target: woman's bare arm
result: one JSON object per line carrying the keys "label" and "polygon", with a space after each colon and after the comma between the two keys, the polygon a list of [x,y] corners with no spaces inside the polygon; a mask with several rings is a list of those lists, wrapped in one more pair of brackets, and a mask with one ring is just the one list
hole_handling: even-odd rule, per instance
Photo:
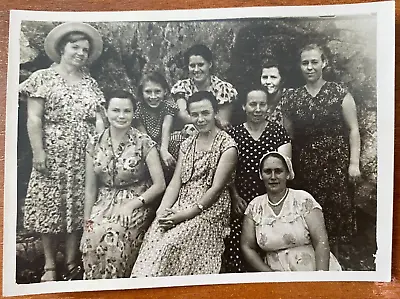
{"label": "woman's bare arm", "polygon": [[84,214],[84,218],[85,222],[90,219],[91,211],[97,197],[97,181],[93,165],[93,161],[92,157],[88,154],[86,154],[86,160],[85,183],[85,191]]}
{"label": "woman's bare arm", "polygon": [[167,167],[173,167],[176,163],[176,162],[173,156],[168,151],[171,132],[173,121],[173,116],[171,115],[166,115],[164,118],[162,126],[162,134],[160,150],[161,159]]}
{"label": "woman's bare arm", "polygon": [[187,110],[187,103],[185,98],[178,98],[176,101],[179,110],[177,114],[177,117],[185,124],[192,123],[192,120]]}
{"label": "woman's bare arm", "polygon": [[254,221],[248,216],[245,214],[244,219],[242,226],[242,230],[240,243],[240,247],[245,258],[247,262],[255,271],[264,272],[272,272],[272,269],[266,264],[264,262],[259,255],[257,251],[258,247],[256,239],[256,234]]}
{"label": "woman's bare arm", "polygon": [[316,266],[316,270],[322,270],[329,271],[329,263],[330,251],[328,237],[326,230],[322,211],[319,209],[313,209],[309,214],[305,216],[305,218],[309,231],[311,239],[315,252]]}
{"label": "woman's bare arm", "polygon": [[27,103],[27,128],[33,155],[33,167],[38,171],[43,173],[47,173],[48,171],[46,163],[47,163],[47,158],[43,143],[43,126],[42,121],[44,110],[44,99],[40,98],[28,98]]}
{"label": "woman's bare arm", "polygon": [[166,209],[171,208],[176,201],[181,187],[181,174],[182,162],[183,158],[182,156],[182,152],[180,152],[179,155],[175,170],[172,178],[165,192],[160,205],[157,211],[157,215],[159,216],[164,214]]}
{"label": "woman's bare arm", "polygon": [[227,103],[225,104],[220,106],[217,114],[216,117],[218,119],[220,126],[221,124],[222,129],[226,131],[230,129],[231,127],[231,120],[233,108],[233,104],[231,103]]}
{"label": "woman's bare arm", "polygon": [[360,138],[359,127],[357,117],[357,112],[355,102],[352,96],[348,93],[343,100],[342,106],[342,110],[345,121],[350,130],[349,134],[350,154],[349,175],[352,180],[357,179],[361,175],[359,167],[360,153]]}

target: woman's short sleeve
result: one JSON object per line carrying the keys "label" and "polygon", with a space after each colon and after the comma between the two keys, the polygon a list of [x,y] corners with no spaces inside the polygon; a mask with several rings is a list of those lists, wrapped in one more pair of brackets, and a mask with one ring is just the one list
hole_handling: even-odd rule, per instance
{"label": "woman's short sleeve", "polygon": [[105,105],[105,98],[103,93],[99,87],[98,83],[97,82],[94,78],[91,78],[92,82],[92,88],[94,93],[97,100],[97,106],[104,107]]}
{"label": "woman's short sleeve", "polygon": [[291,140],[287,132],[283,126],[278,123],[274,123],[275,128],[274,131],[276,134],[275,138],[274,136],[277,146],[278,147],[291,142]]}
{"label": "woman's short sleeve", "polygon": [[255,198],[248,204],[244,214],[254,221],[256,223],[260,223],[262,216],[262,211],[261,204],[262,198],[263,197],[259,196]]}
{"label": "woman's short sleeve", "polygon": [[317,209],[321,210],[322,212],[322,208],[320,204],[315,200],[311,194],[305,191],[301,190],[296,190],[296,194],[297,193],[295,198],[296,202],[296,206],[299,213],[301,215],[304,217],[308,215],[312,210]]}
{"label": "woman's short sleeve", "polygon": [[141,101],[138,101],[137,104],[136,110],[134,112],[133,119],[138,120],[142,120],[143,114],[143,105]]}
{"label": "woman's short sleeve", "polygon": [[183,79],[185,80],[180,80],[174,84],[172,88],[171,89],[171,94],[175,100],[179,97],[183,97],[186,99],[191,95],[190,82],[190,80],[188,79]]}
{"label": "woman's short sleeve", "polygon": [[230,148],[235,147],[233,148],[237,148],[237,145],[235,141],[228,133],[224,132],[225,134],[223,141],[221,143],[221,151],[222,153],[229,149]]}
{"label": "woman's short sleeve", "polygon": [[94,158],[95,153],[95,148],[98,143],[100,139],[103,134],[99,134],[101,135],[97,135],[93,136],[94,135],[89,135],[86,147],[86,153],[92,158]]}
{"label": "woman's short sleeve", "polygon": [[349,92],[348,89],[343,83],[329,82],[331,84],[335,87],[330,89],[331,90],[333,90],[334,96],[330,97],[333,99],[338,99],[338,101],[341,105],[342,104],[345,97]]}
{"label": "woman's short sleeve", "polygon": [[294,105],[296,100],[295,97],[295,89],[291,88],[287,89],[284,89],[283,94],[282,92],[282,97],[281,101],[282,105],[282,112],[284,116],[290,119],[291,119],[291,114],[294,109],[293,110],[293,105]]}
{"label": "woman's short sleeve", "polygon": [[139,132],[138,133],[138,139],[141,140],[143,157],[146,158],[151,149],[156,146],[156,142],[151,139],[149,135]]}
{"label": "woman's short sleeve", "polygon": [[236,89],[233,86],[233,85],[227,82],[223,81],[218,78],[214,76],[212,76],[211,81],[211,85],[212,91],[215,96],[217,100],[219,105],[223,105],[226,104],[231,103],[236,100],[238,94]]}
{"label": "woman's short sleeve", "polygon": [[19,85],[19,93],[22,95],[33,98],[41,98],[46,100],[49,95],[51,87],[51,83],[54,79],[53,77],[47,69],[43,69],[45,70],[40,70],[35,72],[26,80]]}
{"label": "woman's short sleeve", "polygon": [[165,108],[164,114],[167,115],[175,116],[179,110],[177,105],[173,100],[171,97],[167,97],[164,102],[164,110]]}

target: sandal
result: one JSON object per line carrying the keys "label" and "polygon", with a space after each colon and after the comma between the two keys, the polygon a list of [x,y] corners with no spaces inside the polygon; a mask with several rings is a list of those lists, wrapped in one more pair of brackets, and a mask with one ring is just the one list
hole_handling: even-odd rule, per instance
{"label": "sandal", "polygon": [[[44,268],[43,274],[41,278],[41,282],[57,281],[57,277],[56,268],[52,267],[50,268]],[[53,272],[53,274],[52,276],[48,275],[52,278],[48,279],[48,277],[46,280],[45,276],[48,276],[46,275],[50,273]]]}
{"label": "sandal", "polygon": [[74,263],[76,262],[70,262],[72,263],[67,263],[67,272],[62,275],[62,279],[63,281],[82,280],[83,278],[83,268],[81,265]]}

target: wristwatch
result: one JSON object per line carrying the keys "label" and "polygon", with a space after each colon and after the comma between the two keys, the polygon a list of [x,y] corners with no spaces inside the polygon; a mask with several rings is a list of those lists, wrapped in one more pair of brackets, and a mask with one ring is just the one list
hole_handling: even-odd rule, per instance
{"label": "wristwatch", "polygon": [[143,206],[144,205],[146,204],[145,200],[143,196],[138,196],[137,199],[142,202]]}
{"label": "wristwatch", "polygon": [[196,203],[196,205],[201,212],[203,212],[205,208],[202,204],[198,203]]}

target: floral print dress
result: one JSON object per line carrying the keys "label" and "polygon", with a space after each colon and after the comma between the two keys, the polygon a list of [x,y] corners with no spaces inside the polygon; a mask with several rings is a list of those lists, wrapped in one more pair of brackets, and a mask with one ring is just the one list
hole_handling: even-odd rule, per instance
{"label": "floral print dress", "polygon": [[274,108],[273,110],[268,109],[266,119],[272,122],[275,122],[283,126],[283,110],[286,104],[287,99],[286,95],[290,89],[283,88],[281,92],[281,96],[277,104]]}
{"label": "floral print dress", "polygon": [[[160,227],[156,218],[147,232],[137,260],[133,268],[132,277],[154,276],[152,277],[165,276],[191,275],[219,273],[221,265],[221,257],[224,250],[224,244],[223,240],[229,232],[229,222],[231,201],[227,186],[222,191],[215,203],[203,212],[191,219],[182,222],[167,231]],[[180,211],[195,205],[207,190],[211,187],[220,156],[228,149],[236,146],[232,138],[225,132],[219,131],[209,151],[196,151],[195,147],[197,135],[191,137],[184,141],[181,148],[181,153],[183,157],[181,179],[182,183],[177,200],[172,208]]]}
{"label": "floral print dress", "polygon": [[[235,185],[240,196],[248,203],[256,197],[266,192],[264,182],[260,179],[258,170],[259,162],[263,155],[271,151],[277,151],[279,147],[285,144],[290,143],[290,139],[285,130],[282,126],[275,122],[268,122],[264,130],[259,139],[255,140],[248,131],[244,124],[236,126],[228,132],[236,142],[238,147],[238,164],[236,170]],[[245,272],[246,268],[242,254],[240,250],[240,239],[243,216],[239,217],[233,216],[230,225],[231,229],[229,237],[226,240],[226,249],[224,255],[224,272],[234,273]]]}
{"label": "floral print dress", "polygon": [[326,82],[315,97],[312,97],[304,86],[294,90],[287,94],[287,107],[285,111],[293,126],[293,156],[294,170],[296,174],[295,186],[310,192],[323,207],[327,230],[330,240],[334,237],[339,237],[344,241],[348,240],[354,232],[354,213],[352,200],[349,194],[348,172],[349,160],[349,137],[342,111],[342,102],[348,91],[338,84],[333,82]]}
{"label": "floral print dress", "polygon": [[[316,271],[315,252],[311,240],[307,223],[305,217],[314,209],[321,209],[321,207],[307,191],[290,189],[280,212],[277,216],[268,203],[268,198],[267,194],[262,195],[257,197],[251,201],[246,210],[245,214],[254,221],[257,244],[263,252],[263,258],[265,263],[274,271]],[[330,260],[329,271],[340,271],[341,267],[334,255],[330,252]]]}
{"label": "floral print dress", "polygon": [[85,273],[85,279],[97,279],[129,277],[140,247],[143,237],[155,214],[155,207],[147,205],[134,210],[132,216],[133,220],[128,227],[122,227],[119,222],[115,224],[111,219],[114,211],[127,202],[144,193],[153,184],[145,161],[148,153],[155,146],[155,142],[151,140],[149,136],[140,132],[134,128],[130,128],[114,154],[108,129],[88,145],[88,153],[93,159],[94,169],[99,183],[98,195],[91,212],[90,219],[93,223],[85,229],[81,242],[81,248]]}
{"label": "floral print dress", "polygon": [[24,226],[29,231],[33,231],[44,234],[51,233],[69,233],[82,229],[83,219],[85,168],[86,147],[89,136],[95,134],[95,127],[96,113],[104,102],[104,97],[95,80],[87,74],[77,84],[68,84],[53,67],[37,71],[19,86],[19,93],[30,98],[39,98],[44,100],[44,108],[42,122],[43,147],[47,157],[47,167],[49,171],[48,175],[42,174],[33,168],[31,174],[25,201]]}

